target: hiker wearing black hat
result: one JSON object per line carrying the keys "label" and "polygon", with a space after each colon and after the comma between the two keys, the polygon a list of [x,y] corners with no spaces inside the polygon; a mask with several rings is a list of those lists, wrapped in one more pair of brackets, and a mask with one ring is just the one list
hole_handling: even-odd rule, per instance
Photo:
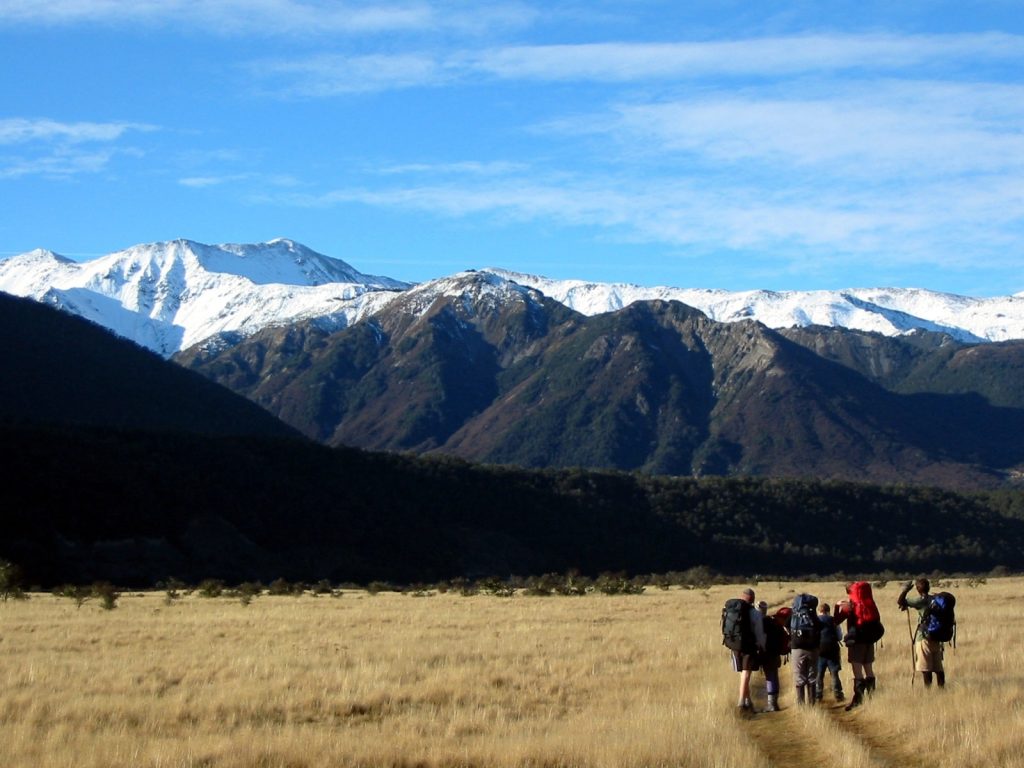
{"label": "hiker wearing black hat", "polygon": [[[930,632],[928,619],[931,614],[938,612],[933,610],[934,599],[930,594],[930,581],[923,577],[904,584],[897,601],[899,609],[905,611],[912,607],[918,611],[919,617],[917,628],[913,635],[915,671],[921,673],[925,686],[931,686],[934,677],[939,688],[945,686],[945,673],[943,663],[943,642],[935,638],[944,636],[939,633]],[[912,587],[916,590],[916,595],[907,596]]]}

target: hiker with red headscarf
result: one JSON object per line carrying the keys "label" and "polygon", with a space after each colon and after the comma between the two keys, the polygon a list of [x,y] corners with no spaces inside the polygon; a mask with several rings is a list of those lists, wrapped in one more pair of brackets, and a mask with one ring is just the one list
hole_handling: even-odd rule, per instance
{"label": "hiker with red headscarf", "polygon": [[875,644],[883,635],[884,631],[877,606],[874,601],[870,584],[864,580],[846,585],[847,600],[841,601],[835,606],[834,623],[839,628],[845,620],[847,630],[843,641],[847,646],[847,659],[853,672],[854,680],[854,688],[853,695],[845,710],[849,710],[863,703],[864,697],[875,690],[876,680],[873,670],[873,663],[875,659]]}

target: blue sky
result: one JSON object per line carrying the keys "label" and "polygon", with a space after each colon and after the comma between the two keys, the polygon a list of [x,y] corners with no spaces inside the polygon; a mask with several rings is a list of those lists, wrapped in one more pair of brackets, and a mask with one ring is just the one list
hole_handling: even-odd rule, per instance
{"label": "blue sky", "polygon": [[82,260],[144,242],[186,238],[208,243],[255,242],[286,236],[373,273],[419,282],[469,268],[496,266],[553,277],[740,290],[907,286],[982,296],[1024,292],[1024,15],[1018,2],[663,2],[415,0],[371,3],[283,0],[0,0],[0,256],[42,247]]}

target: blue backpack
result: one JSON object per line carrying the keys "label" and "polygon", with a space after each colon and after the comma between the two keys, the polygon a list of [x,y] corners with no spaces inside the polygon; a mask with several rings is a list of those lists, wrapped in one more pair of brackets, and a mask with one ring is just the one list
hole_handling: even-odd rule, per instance
{"label": "blue backpack", "polygon": [[951,593],[941,592],[932,596],[921,620],[921,626],[924,634],[928,639],[939,642],[950,642],[955,636],[956,625],[955,612],[956,599]]}
{"label": "blue backpack", "polygon": [[791,647],[795,649],[811,650],[819,648],[820,640],[820,623],[816,616],[816,611],[818,604],[818,597],[809,594],[801,593],[794,598],[790,623]]}

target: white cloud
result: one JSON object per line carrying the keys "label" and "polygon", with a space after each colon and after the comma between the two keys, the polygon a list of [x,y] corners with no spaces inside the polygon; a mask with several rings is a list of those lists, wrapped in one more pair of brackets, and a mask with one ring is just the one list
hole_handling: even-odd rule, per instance
{"label": "white cloud", "polygon": [[68,143],[103,142],[115,141],[128,131],[149,131],[156,130],[154,126],[142,124],[117,122],[109,123],[79,122],[69,123],[46,119],[8,118],[0,120],[0,144],[13,144],[33,142],[64,142]]}
{"label": "white cloud", "polygon": [[474,33],[497,27],[519,26],[530,23],[537,13],[522,4],[514,2],[481,5],[450,1],[411,0],[390,2],[362,1],[338,2],[331,0],[45,0],[6,0],[0,4],[0,22],[60,25],[89,23],[114,24],[143,24],[193,27],[214,34],[238,34],[268,36],[291,35],[361,34],[450,30]]}
{"label": "white cloud", "polygon": [[938,64],[948,68],[964,61],[1024,61],[1024,37],[1000,33],[976,34],[900,36],[896,35],[805,35],[696,42],[656,43],[611,42],[588,44],[515,46],[462,54],[456,58],[465,68],[507,79],[575,80],[620,82],[661,78],[701,78],[711,76],[781,76],[855,69],[875,71]]}
{"label": "white cloud", "polygon": [[253,64],[251,70],[259,77],[283,81],[281,86],[269,86],[281,96],[302,97],[326,97],[338,95],[437,84],[446,79],[447,75],[432,57],[410,54],[387,56],[370,55],[364,56],[321,55],[289,60],[268,60]]}
{"label": "white cloud", "polygon": [[241,173],[212,175],[212,174],[183,177],[178,179],[178,184],[186,187],[200,189],[244,182],[256,182],[259,186],[280,187],[290,187],[299,185],[294,177],[286,175],[271,175],[249,172]]}
{"label": "white cloud", "polygon": [[55,151],[44,156],[30,157],[0,157],[0,178],[13,179],[29,176],[44,176],[54,178],[65,178],[88,173],[94,173],[104,170],[115,155],[115,150],[89,151],[65,150]]}
{"label": "white cloud", "polygon": [[650,103],[622,104],[608,112],[549,123],[547,128],[556,132],[612,135],[631,154],[646,153],[664,163],[672,154],[717,167],[742,164],[824,174],[830,179],[862,180],[870,176],[878,180],[934,178],[950,174],[1024,173],[1024,138],[1018,127],[1024,119],[1024,87],[935,84],[925,82],[835,86],[826,93],[778,97],[775,93],[752,90],[738,93],[702,92],[691,99]]}
{"label": "white cloud", "polygon": [[132,148],[111,146],[130,131],[147,132],[157,130],[155,126],[137,123],[112,122],[108,123],[80,122],[62,122],[48,119],[6,118],[0,120],[0,146],[17,147],[18,154],[0,156],[0,178],[10,179],[31,176],[44,176],[54,178],[64,178],[103,171],[116,156],[139,155],[138,151]]}
{"label": "white cloud", "polygon": [[527,165],[522,163],[503,161],[465,161],[449,163],[414,163],[381,167],[377,172],[384,175],[428,174],[437,175],[502,176],[527,170]]}
{"label": "white cloud", "polygon": [[739,179],[709,181],[699,176],[652,177],[539,175],[525,173],[502,178],[462,179],[457,182],[342,188],[315,195],[285,195],[265,198],[264,202],[302,207],[327,208],[354,204],[425,212],[446,217],[485,217],[497,222],[547,221],[565,225],[593,227],[623,241],[674,245],[695,256],[724,248],[754,254],[771,253],[783,265],[826,273],[831,265],[854,258],[866,266],[920,265],[963,269],[983,259],[989,266],[1012,263],[1015,257],[1005,246],[1018,241],[1024,214],[1024,184],[1007,180],[995,188],[962,186],[956,180],[917,186],[912,192],[896,187],[860,190],[841,186],[762,186]]}
{"label": "white cloud", "polygon": [[697,82],[724,78],[764,84],[813,76],[819,80],[841,73],[851,76],[897,74],[923,67],[953,74],[968,63],[991,62],[994,66],[1024,63],[1024,37],[1000,33],[967,35],[814,35],[671,43],[635,43],[623,42],[495,47],[478,50],[458,50],[445,53],[424,51],[352,56],[330,53],[253,64],[254,73],[292,80],[281,92],[311,96],[329,96],[345,93],[489,80],[560,82],[573,81],[611,84]]}

